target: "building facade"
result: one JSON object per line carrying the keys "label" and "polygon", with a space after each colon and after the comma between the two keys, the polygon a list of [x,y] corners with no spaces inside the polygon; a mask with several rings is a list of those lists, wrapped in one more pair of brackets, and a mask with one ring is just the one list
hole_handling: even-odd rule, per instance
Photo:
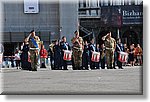
{"label": "building facade", "polygon": [[143,1],[141,0],[91,0],[80,0],[79,3],[79,18],[80,26],[82,26],[82,27],[90,32],[92,32],[90,36],[87,36],[86,35],[90,34],[81,29],[80,31],[81,35],[85,36],[87,37],[84,39],[89,40],[90,40],[91,37],[95,37],[97,43],[102,44],[103,42],[100,38],[106,34],[108,30],[112,31],[112,36],[117,39],[117,38],[121,38],[123,43],[127,43],[129,45],[133,43],[136,45],[136,44],[140,43],[142,47],[143,41]]}
{"label": "building facade", "polygon": [[[36,33],[44,43],[45,46],[48,50],[49,46],[49,45],[52,40],[60,39],[62,36],[66,36],[69,43],[71,42],[69,39],[75,35],[73,35],[74,31],[78,29],[78,12],[77,14],[78,7],[77,2],[66,2],[66,3],[61,0],[50,1],[36,0],[20,0],[16,2],[17,1],[11,0],[14,2],[10,2],[10,0],[3,0],[2,5],[3,11],[2,9],[3,16],[3,20],[1,20],[3,27],[3,37],[2,42],[4,43],[5,51],[6,52],[7,50],[7,55],[12,55],[8,53],[14,52],[16,47],[20,47],[22,43],[24,38],[29,35],[29,33],[33,28],[36,32]],[[33,11],[34,7],[35,5],[35,7],[37,11]],[[28,4],[32,4],[34,4],[30,5],[28,8]],[[27,10],[26,8],[27,5]]]}

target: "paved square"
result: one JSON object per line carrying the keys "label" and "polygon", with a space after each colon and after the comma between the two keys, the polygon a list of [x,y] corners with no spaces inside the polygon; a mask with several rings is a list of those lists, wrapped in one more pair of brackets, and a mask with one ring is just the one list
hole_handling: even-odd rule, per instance
{"label": "paved square", "polygon": [[27,71],[23,70],[18,70],[13,68],[9,69],[5,69],[1,72],[3,81],[3,93],[1,94],[141,94],[143,93],[142,72],[142,67],[140,66],[137,66],[133,67],[124,67],[124,69],[112,69],[92,70],[72,70],[70,69],[66,71],[60,70],[54,70],[44,69],[40,69],[36,72]]}

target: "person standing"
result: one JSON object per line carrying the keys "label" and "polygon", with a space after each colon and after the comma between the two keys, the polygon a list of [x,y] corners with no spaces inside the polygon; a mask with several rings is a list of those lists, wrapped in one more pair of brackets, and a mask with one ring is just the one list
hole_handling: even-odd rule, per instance
{"label": "person standing", "polygon": [[48,53],[43,44],[41,45],[40,56],[40,68],[46,68],[46,59],[48,55]]}
{"label": "person standing", "polygon": [[137,47],[135,49],[135,53],[137,61],[137,65],[142,65],[142,51],[143,53],[141,46],[140,48],[140,44],[137,44]]}
{"label": "person standing", "polygon": [[18,48],[16,48],[15,57],[14,61],[15,59],[17,69],[21,69],[20,62],[21,58],[20,60],[20,52]]}
{"label": "person standing", "polygon": [[53,49],[55,41],[51,41],[53,42],[49,45],[49,49],[48,51],[50,58],[51,68],[53,71],[54,67],[54,50]]}
{"label": "person standing", "polygon": [[84,48],[82,58],[82,62],[83,60],[82,65],[85,70],[86,70],[90,69],[88,68],[89,56],[89,46],[87,42],[88,41],[84,41]]}
{"label": "person standing", "polygon": [[64,36],[63,35],[62,40],[60,44],[61,50],[62,60],[63,70],[68,70],[67,67],[67,61],[63,59],[65,49],[66,50],[71,50],[69,43],[66,42],[66,37]]}
{"label": "person standing", "polygon": [[54,47],[53,45],[54,57],[54,70],[61,70],[62,68],[62,58],[60,45],[59,40],[56,40]]}
{"label": "person standing", "polygon": [[127,62],[125,62],[123,63],[125,67],[126,66],[129,64],[129,50],[126,43],[124,45],[124,49],[127,54],[128,52],[128,55]]}
{"label": "person standing", "polygon": [[[98,43],[96,46],[96,52],[99,52],[100,54],[100,47]],[[95,62],[96,66],[96,69],[101,69],[99,67],[100,61],[99,59],[99,62]]]}
{"label": "person standing", "polygon": [[104,44],[102,44],[100,50],[100,57],[101,69],[105,69],[105,48]]}
{"label": "person standing", "polygon": [[117,59],[117,65],[119,69],[123,69],[122,66],[122,62],[121,62],[118,60],[120,52],[125,52],[124,46],[121,42],[121,38],[120,40],[119,38],[116,46]]}
{"label": "person standing", "polygon": [[40,41],[39,37],[35,35],[35,31],[33,30],[32,30],[27,38],[27,41],[29,41],[29,47],[30,51],[29,49],[30,54],[31,64],[32,71],[37,71],[38,63],[38,59],[40,46],[38,45],[40,45]]}
{"label": "person standing", "polygon": [[104,39],[104,42],[106,50],[105,51],[106,55],[107,69],[113,69],[114,57],[114,52],[116,48],[116,43],[115,39],[111,37],[111,32],[108,32],[107,35],[103,36],[102,39],[103,41]]}
{"label": "person standing", "polygon": [[90,42],[90,43],[89,47],[90,45],[89,49],[90,61],[90,69],[95,69],[96,65],[96,62],[93,62],[91,58],[92,58],[92,53],[95,52],[96,52],[96,45],[94,43],[94,38],[92,38]]}
{"label": "person standing", "polygon": [[131,46],[130,44],[129,55],[130,65],[133,66],[134,66],[134,55],[135,51],[133,43]]}
{"label": "person standing", "polygon": [[22,50],[21,57],[21,68],[24,70],[31,70],[31,63],[29,61],[29,44],[27,40],[27,38],[25,38],[23,43],[21,47],[21,52]]}
{"label": "person standing", "polygon": [[79,32],[77,31],[74,32],[75,36],[71,39],[71,41],[73,45],[72,52],[73,50],[73,55],[74,69],[79,70],[83,69],[82,68],[82,58],[83,48],[84,46],[82,37],[79,36]]}

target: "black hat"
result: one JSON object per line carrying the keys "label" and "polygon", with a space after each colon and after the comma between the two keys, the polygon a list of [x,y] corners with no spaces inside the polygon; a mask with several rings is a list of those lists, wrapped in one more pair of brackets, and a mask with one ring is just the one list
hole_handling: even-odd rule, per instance
{"label": "black hat", "polygon": [[31,32],[30,33],[36,32],[34,31],[36,30],[31,30]]}
{"label": "black hat", "polygon": [[73,33],[77,33],[78,31],[77,30]]}

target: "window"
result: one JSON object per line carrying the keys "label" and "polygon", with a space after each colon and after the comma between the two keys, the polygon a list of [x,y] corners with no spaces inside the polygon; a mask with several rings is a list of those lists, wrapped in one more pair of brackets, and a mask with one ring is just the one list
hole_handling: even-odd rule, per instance
{"label": "window", "polygon": [[90,5],[91,3],[91,7],[97,7],[97,0],[91,0]]}

